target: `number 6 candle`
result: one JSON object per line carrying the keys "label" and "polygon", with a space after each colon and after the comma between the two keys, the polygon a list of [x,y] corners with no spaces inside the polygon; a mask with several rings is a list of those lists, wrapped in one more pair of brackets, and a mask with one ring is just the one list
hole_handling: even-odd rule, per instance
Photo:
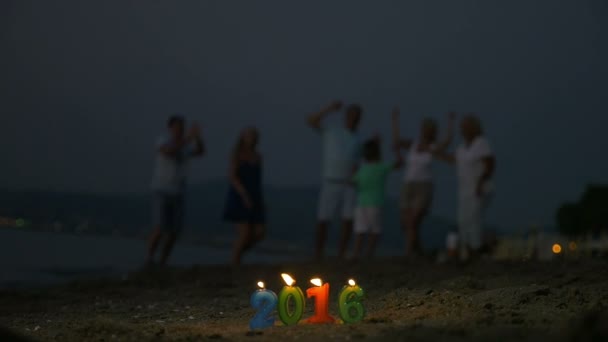
{"label": "number 6 candle", "polygon": [[250,301],[253,308],[257,310],[256,314],[250,321],[250,328],[251,330],[267,328],[273,326],[275,321],[273,314],[274,309],[276,308],[277,300],[277,295],[272,291],[264,289],[264,283],[260,281],[257,284],[259,289],[252,294]]}
{"label": "number 6 candle", "polygon": [[315,312],[313,316],[308,319],[308,323],[331,323],[335,322],[335,319],[329,315],[328,308],[329,287],[329,283],[323,284],[320,278],[314,278],[309,281],[316,287],[309,288],[306,292],[308,298],[315,297]]}
{"label": "number 6 candle", "polygon": [[[284,272],[281,276],[286,284],[282,289],[279,295],[278,312],[280,320],[287,326],[297,324],[301,318],[303,314],[305,306],[305,299],[302,290],[296,286],[292,286],[296,281],[289,275]],[[293,310],[290,310],[290,300],[293,304]]]}
{"label": "number 6 candle", "polygon": [[364,296],[364,291],[357,285],[353,279],[349,279],[348,284],[344,286],[339,295],[339,312],[340,316],[345,323],[353,323],[361,321],[366,313],[363,306],[360,302]]}

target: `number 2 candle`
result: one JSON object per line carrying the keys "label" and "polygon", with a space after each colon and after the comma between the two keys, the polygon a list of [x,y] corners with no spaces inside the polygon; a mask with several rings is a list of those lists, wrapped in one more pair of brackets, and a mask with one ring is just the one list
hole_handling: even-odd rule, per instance
{"label": "number 2 candle", "polygon": [[344,286],[339,295],[339,312],[340,316],[345,323],[353,323],[361,321],[365,315],[365,311],[361,301],[364,296],[364,291],[357,285],[353,279],[349,279],[348,285]]}
{"label": "number 2 candle", "polygon": [[307,296],[308,298],[315,297],[315,306],[314,315],[308,319],[308,323],[332,323],[336,320],[329,315],[328,308],[329,287],[329,283],[323,284],[320,278],[315,278],[310,281],[316,287],[312,287],[306,290]]}
{"label": "number 2 candle", "polygon": [[[279,294],[278,311],[280,320],[286,325],[294,325],[299,322],[303,314],[305,306],[305,299],[302,290],[298,287],[293,285],[296,281],[289,275],[284,272],[281,276],[286,284]],[[290,310],[290,306],[292,306],[292,310]]]}
{"label": "number 2 candle", "polygon": [[264,289],[264,283],[260,281],[258,284],[259,289],[252,294],[250,302],[252,307],[257,310],[256,314],[250,321],[250,328],[251,330],[267,328],[273,326],[275,321],[275,318],[273,314],[277,304],[277,295],[272,291]]}

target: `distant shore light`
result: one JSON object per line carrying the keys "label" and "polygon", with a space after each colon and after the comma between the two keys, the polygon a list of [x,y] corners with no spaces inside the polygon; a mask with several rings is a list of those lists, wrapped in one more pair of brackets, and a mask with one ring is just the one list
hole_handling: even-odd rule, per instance
{"label": "distant shore light", "polygon": [[552,250],[554,254],[560,254],[562,252],[562,248],[560,244],[556,243],[554,245],[553,243]]}

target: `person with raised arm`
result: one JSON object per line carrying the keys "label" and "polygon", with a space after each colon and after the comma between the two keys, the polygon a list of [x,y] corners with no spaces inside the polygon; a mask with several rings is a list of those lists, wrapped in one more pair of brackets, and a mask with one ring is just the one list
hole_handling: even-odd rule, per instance
{"label": "person with raised arm", "polygon": [[364,161],[353,178],[357,193],[357,206],[355,210],[354,230],[355,234],[355,245],[353,254],[353,258],[358,259],[361,255],[363,251],[365,242],[367,242],[367,248],[366,257],[371,258],[374,256],[376,245],[382,231],[382,213],[385,201],[386,183],[391,171],[398,169],[402,166],[403,160],[400,154],[396,151],[396,160],[392,163],[382,161],[381,144],[381,138],[378,136],[368,140],[363,145],[363,155]]}
{"label": "person with raised arm", "polygon": [[444,150],[437,150],[434,156],[456,166],[458,178],[458,228],[459,252],[461,260],[466,260],[472,257],[477,257],[482,247],[483,216],[493,193],[493,178],[496,166],[496,158],[488,142],[483,133],[481,122],[477,116],[471,113],[462,118],[460,127],[463,141],[459,146],[454,154],[449,153]]}
{"label": "person with raised arm", "polygon": [[168,134],[159,138],[156,147],[156,167],[152,184],[154,195],[154,206],[155,226],[148,242],[148,254],[146,264],[149,266],[153,265],[156,252],[161,240],[165,240],[160,259],[160,265],[166,264],[178,236],[182,229],[184,217],[184,195],[186,187],[186,170],[188,161],[192,158],[202,156],[205,152],[205,147],[200,134],[200,128],[197,122],[193,124],[186,135],[185,130],[185,120],[182,116],[174,115],[167,122]]}
{"label": "person with raised arm", "polygon": [[310,115],[307,121],[309,126],[321,134],[323,142],[323,161],[322,182],[318,206],[315,249],[315,255],[318,260],[323,259],[328,230],[328,225],[336,215],[340,215],[342,222],[342,230],[338,250],[338,257],[343,259],[345,255],[352,232],[354,211],[356,198],[355,190],[351,180],[356,170],[360,156],[360,144],[357,132],[362,114],[362,107],[356,104],[352,104],[346,107],[344,120],[342,124],[333,126],[325,124],[324,119],[332,113],[339,111],[343,106],[341,102],[334,101],[319,111]]}
{"label": "person with raised arm", "polygon": [[432,169],[433,155],[434,151],[443,151],[450,145],[453,135],[455,114],[452,112],[448,113],[447,133],[444,140],[437,142],[438,125],[434,119],[428,118],[423,119],[420,127],[419,136],[416,141],[401,138],[399,128],[399,109],[395,108],[392,113],[393,146],[398,152],[402,149],[407,150],[406,165],[403,185],[401,190],[399,203],[400,211],[400,221],[402,229],[405,233],[405,248],[406,256],[410,257],[419,255],[423,252],[419,237],[419,229],[431,206],[434,189]]}

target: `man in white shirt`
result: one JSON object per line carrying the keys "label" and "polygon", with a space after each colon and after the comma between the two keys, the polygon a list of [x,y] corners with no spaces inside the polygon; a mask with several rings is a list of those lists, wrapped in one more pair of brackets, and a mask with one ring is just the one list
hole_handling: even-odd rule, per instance
{"label": "man in white shirt", "polygon": [[360,156],[360,143],[356,131],[359,125],[362,113],[361,106],[354,104],[346,107],[344,124],[335,127],[323,125],[323,120],[331,113],[342,109],[342,102],[336,101],[325,107],[320,111],[309,116],[308,121],[309,126],[321,133],[323,141],[323,162],[322,181],[317,218],[316,247],[315,254],[317,259],[323,258],[329,222],[339,213],[343,222],[341,238],[338,248],[338,258],[344,258],[352,230],[356,196],[352,181]]}
{"label": "man in white shirt", "polygon": [[477,254],[482,246],[483,213],[488,204],[493,191],[492,179],[496,165],[495,157],[488,142],[483,135],[481,124],[478,118],[473,115],[466,115],[461,122],[461,131],[463,142],[453,156],[439,151],[437,157],[456,164],[458,177],[458,219],[460,252],[461,258],[466,259],[472,254]]}
{"label": "man in white shirt", "polygon": [[190,158],[203,155],[206,149],[200,136],[200,128],[196,123],[191,126],[189,133],[185,135],[185,120],[180,116],[175,115],[169,118],[167,123],[169,135],[159,138],[156,147],[156,167],[152,183],[152,189],[154,193],[154,220],[155,228],[149,240],[147,265],[153,264],[156,250],[161,240],[165,237],[165,241],[161,255],[160,263],[165,264],[169,256],[183,224],[184,210],[184,195],[186,184],[186,167]]}

